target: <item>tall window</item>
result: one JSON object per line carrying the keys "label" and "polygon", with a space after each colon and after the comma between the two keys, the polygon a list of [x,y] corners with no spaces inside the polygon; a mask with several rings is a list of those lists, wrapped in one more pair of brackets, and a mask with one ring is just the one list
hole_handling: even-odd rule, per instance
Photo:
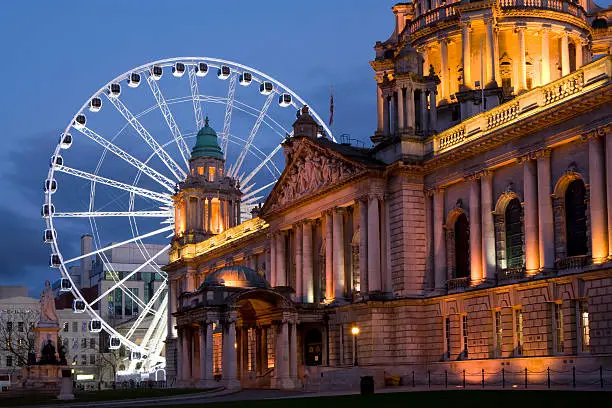
{"label": "tall window", "polygon": [[[138,305],[135,300],[133,300],[131,296],[126,296],[125,303],[125,315],[128,316],[137,315],[138,313]],[[133,294],[133,298],[138,298],[139,294],[139,289],[137,288],[129,288],[129,291]]]}
{"label": "tall window", "polygon": [[508,204],[505,211],[505,235],[507,268],[523,267],[523,246],[521,218],[522,212],[522,207],[518,198],[514,198]]}
{"label": "tall window", "polygon": [[495,311],[495,333],[496,335],[495,340],[496,356],[501,357],[502,352],[503,332],[502,326],[501,311]]}
{"label": "tall window", "polygon": [[215,167],[211,166],[209,167],[208,168],[208,181],[211,182],[215,181]]}
{"label": "tall window", "polygon": [[463,315],[462,318],[462,331],[463,349],[463,353],[465,358],[469,357],[468,356],[468,330],[467,315]]}
{"label": "tall window", "polygon": [[78,322],[74,321],[76,322],[72,322],[72,332],[78,332]]}
{"label": "tall window", "polygon": [[521,357],[523,350],[523,318],[522,309],[518,308],[520,309],[515,309],[515,335],[516,341],[515,354]]}
{"label": "tall window", "polygon": [[585,196],[586,192],[584,182],[578,179],[571,182],[567,188],[565,195],[566,229],[567,245],[567,256],[574,256],[585,255],[587,251],[586,212]]}
{"label": "tall window", "polygon": [[446,349],[445,356],[448,360],[450,358],[451,340],[451,332],[450,317],[446,317],[445,320],[445,345]]}
{"label": "tall window", "polygon": [[120,317],[123,315],[123,294],[122,289],[118,288],[116,288],[114,292],[114,315]]}
{"label": "tall window", "polygon": [[582,352],[590,352],[590,327],[589,320],[588,303],[586,300],[578,301],[579,317],[580,327],[581,349]]}
{"label": "tall window", "polygon": [[564,336],[563,319],[562,304],[557,303],[553,303],[554,311],[555,345],[555,353],[564,353]]}
{"label": "tall window", "polygon": [[24,322],[18,322],[18,332],[24,332]]}
{"label": "tall window", "polygon": [[6,366],[8,367],[12,367],[13,365],[13,357],[11,355],[7,355],[6,358]]}
{"label": "tall window", "polygon": [[460,214],[455,223],[455,278],[469,277],[469,226],[467,218],[465,214]]}
{"label": "tall window", "polygon": [[95,338],[90,338],[89,345],[89,346],[91,349],[95,349],[96,345],[96,341]]}

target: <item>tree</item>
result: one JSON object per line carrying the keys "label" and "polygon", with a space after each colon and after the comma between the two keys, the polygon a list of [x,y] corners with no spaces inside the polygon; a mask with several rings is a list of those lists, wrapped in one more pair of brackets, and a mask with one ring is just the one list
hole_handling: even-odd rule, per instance
{"label": "tree", "polygon": [[28,367],[36,363],[35,355],[36,349],[36,341],[35,328],[40,318],[40,314],[39,310],[20,309],[10,310],[0,312],[0,350],[1,354],[11,358],[14,373],[20,367]]}

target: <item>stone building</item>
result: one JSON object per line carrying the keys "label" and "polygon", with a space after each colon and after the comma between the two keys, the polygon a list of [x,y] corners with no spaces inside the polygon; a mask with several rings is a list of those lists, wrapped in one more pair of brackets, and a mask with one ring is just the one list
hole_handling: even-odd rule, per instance
{"label": "stone building", "polygon": [[[218,379],[230,386],[335,387],[356,385],[363,372],[373,373],[378,381],[386,374],[425,376],[428,372],[499,372],[501,364],[509,372],[545,372],[546,366],[562,372],[573,366],[585,371],[609,363],[612,350],[612,203],[612,80],[612,56],[595,55],[610,46],[609,37],[595,30],[610,13],[588,2],[510,0],[442,3],[428,0],[395,5],[396,27],[390,39],[375,46],[376,57],[372,64],[377,82],[378,124],[371,148],[360,148],[317,137],[317,128],[306,107],[301,108],[292,137],[284,143],[286,168],[255,218],[234,226],[226,221],[215,236],[205,236],[207,211],[198,198],[206,189],[206,171],[188,200],[198,202],[179,219],[167,268],[170,286],[167,349],[168,376],[184,386],[205,386]],[[193,228],[178,226],[184,218],[194,220]],[[185,194],[181,189],[175,196],[181,208]],[[238,201],[239,190],[228,200]]]}

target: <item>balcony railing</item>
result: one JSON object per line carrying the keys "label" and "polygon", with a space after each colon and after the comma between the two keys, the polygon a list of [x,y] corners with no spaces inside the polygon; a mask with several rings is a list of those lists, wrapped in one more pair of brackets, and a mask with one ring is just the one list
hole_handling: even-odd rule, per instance
{"label": "balcony railing", "polygon": [[568,13],[585,20],[585,12],[580,5],[566,0],[499,0],[499,4],[502,9],[515,8],[528,8],[545,9]]}
{"label": "balcony railing", "polygon": [[436,24],[437,22],[455,17],[456,13],[456,9],[455,8],[458,2],[450,4],[428,11],[427,13],[422,14],[410,23],[409,29],[411,34],[418,30],[430,25]]}
{"label": "balcony railing", "polygon": [[582,268],[588,264],[589,257],[586,255],[582,255],[580,256],[574,256],[565,258],[557,261],[557,269],[561,270],[578,269]]}
{"label": "balcony railing", "polygon": [[447,287],[448,291],[462,290],[468,288],[470,285],[470,277],[461,277],[463,278],[459,278],[449,279],[447,282]]}
{"label": "balcony railing", "polygon": [[559,104],[572,99],[577,99],[584,94],[609,84],[612,73],[612,57],[607,56],[582,67],[578,70],[557,80],[534,89],[516,97],[510,101],[485,112],[473,116],[433,137],[433,147],[434,155],[441,154],[474,140],[547,109],[551,108]]}
{"label": "balcony railing", "polygon": [[518,280],[524,278],[525,274],[525,269],[522,267],[516,267],[514,268],[509,268],[498,270],[497,274],[498,282],[502,282]]}

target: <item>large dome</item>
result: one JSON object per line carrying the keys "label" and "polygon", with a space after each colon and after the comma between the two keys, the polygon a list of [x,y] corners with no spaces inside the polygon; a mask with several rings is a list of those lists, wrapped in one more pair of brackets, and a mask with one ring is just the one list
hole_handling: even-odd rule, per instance
{"label": "large dome", "polygon": [[200,288],[215,286],[237,287],[246,288],[268,288],[269,285],[265,278],[259,275],[256,271],[244,266],[228,266],[219,269],[206,277]]}
{"label": "large dome", "polygon": [[217,134],[216,134],[215,130],[210,127],[208,117],[206,117],[205,126],[198,131],[196,143],[192,150],[191,158],[202,157],[214,157],[222,159],[223,155],[222,151],[218,144]]}

